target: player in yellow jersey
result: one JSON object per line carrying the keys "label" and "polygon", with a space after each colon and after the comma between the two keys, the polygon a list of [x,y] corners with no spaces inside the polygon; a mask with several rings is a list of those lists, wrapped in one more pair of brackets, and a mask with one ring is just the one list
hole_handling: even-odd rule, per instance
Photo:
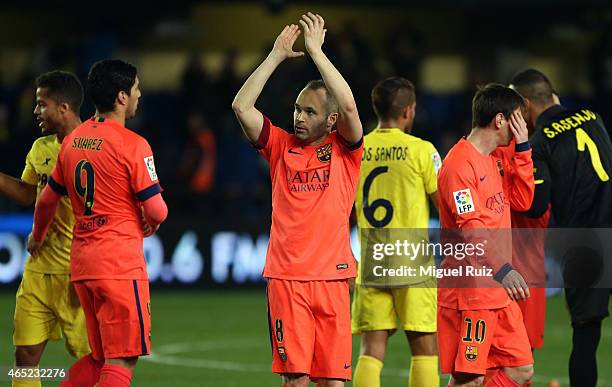
{"label": "player in yellow jersey", "polygon": [[[440,156],[432,144],[410,134],[415,115],[416,101],[414,87],[410,81],[399,77],[392,77],[379,82],[372,91],[372,103],[378,119],[378,127],[365,136],[360,178],[355,205],[362,243],[364,249],[364,232],[382,228],[400,235],[405,231],[416,230],[427,233],[429,218],[429,200],[437,207],[437,171],[441,165]],[[354,374],[354,387],[378,387],[388,339],[397,329],[404,330],[412,352],[409,380],[410,387],[422,387],[439,386],[436,328],[437,291],[433,277],[421,277],[409,286],[396,287],[371,285],[366,278],[364,261],[373,258],[362,255],[352,308],[352,333],[362,335],[360,356]]]}
{"label": "player in yellow jersey", "polygon": [[[67,351],[77,359],[90,353],[83,311],[69,278],[71,248],[74,219],[69,199],[65,196],[60,202],[44,244],[35,257],[29,256],[16,297],[13,340],[15,347],[15,362],[17,367],[37,367],[48,340],[59,340],[65,335]],[[32,204],[46,184],[56,163],[62,139],[81,123],[79,113],[83,98],[82,86],[77,77],[71,73],[53,70],[38,77],[36,83],[36,106],[34,112],[43,136],[36,140],[28,154],[21,180],[0,173],[0,192],[23,205]],[[40,381],[14,377],[12,386],[41,386]]]}

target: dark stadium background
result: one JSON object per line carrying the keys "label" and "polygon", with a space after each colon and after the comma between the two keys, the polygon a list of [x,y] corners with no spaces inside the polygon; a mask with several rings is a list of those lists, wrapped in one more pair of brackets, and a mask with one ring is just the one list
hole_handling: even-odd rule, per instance
{"label": "dark stadium background", "polygon": [[[162,9],[150,2],[133,4],[24,1],[0,3],[0,171],[19,177],[30,145],[39,134],[32,113],[34,106],[34,78],[42,72],[58,68],[74,71],[84,81],[90,65],[101,58],[120,57],[138,66],[142,92],[137,117],[126,125],[148,138],[154,150],[158,172],[171,215],[158,234],[144,244],[152,282],[153,356],[137,368],[134,386],[261,386],[280,385],[270,373],[264,283],[260,277],[270,220],[270,188],[267,166],[243,138],[230,106],[234,95],[244,79],[267,53],[282,25],[297,21],[301,13],[310,10],[325,16],[328,32],[324,49],[352,86],[365,128],[370,129],[376,125],[368,96],[372,87],[381,78],[392,75],[405,76],[417,85],[417,117],[413,133],[433,142],[443,155],[470,127],[470,101],[476,86],[492,81],[507,83],[513,73],[530,65],[548,74],[566,106],[586,106],[600,113],[612,126],[612,6],[606,1],[342,1],[298,2],[274,0],[262,2],[204,2],[176,1]],[[32,208],[23,208],[0,196],[0,368],[12,365],[12,318],[14,299],[25,257],[24,243],[31,226]],[[257,106],[276,123],[291,129],[293,100],[307,80],[319,77],[308,57],[284,62],[265,88]],[[561,296],[550,297],[545,348],[536,353],[536,386],[555,378],[567,386],[566,363],[571,332]],[[406,385],[409,356],[403,337],[395,335],[383,372],[385,385]],[[611,325],[606,321],[599,356],[601,385],[612,385]],[[43,358],[43,365],[68,367],[71,361],[60,344],[52,344]],[[92,116],[94,110],[86,95],[81,118]]]}

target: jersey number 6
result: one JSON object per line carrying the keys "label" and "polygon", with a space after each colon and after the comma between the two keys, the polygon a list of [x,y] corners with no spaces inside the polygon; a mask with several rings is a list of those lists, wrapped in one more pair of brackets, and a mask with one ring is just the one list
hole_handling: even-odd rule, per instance
{"label": "jersey number 6", "polygon": [[[88,216],[93,214],[95,184],[95,176],[92,164],[87,160],[80,160],[77,164],[75,170],[75,192],[84,199],[84,215]],[[84,171],[85,175],[85,185],[83,185],[82,175]]]}
{"label": "jersey number 6", "polygon": [[[372,226],[377,228],[386,226],[392,220],[393,214],[393,207],[390,201],[382,198],[377,199],[369,203],[369,192],[374,179],[379,175],[388,172],[388,166],[381,166],[373,169],[368,175],[365,180],[363,188],[363,212],[366,219]],[[377,220],[374,215],[379,206],[385,209],[385,215],[381,220]]]}

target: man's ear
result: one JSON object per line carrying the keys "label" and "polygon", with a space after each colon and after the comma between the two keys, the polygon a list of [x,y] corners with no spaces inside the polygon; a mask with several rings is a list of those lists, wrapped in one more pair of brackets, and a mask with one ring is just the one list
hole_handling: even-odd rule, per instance
{"label": "man's ear", "polygon": [[494,125],[496,129],[501,129],[506,119],[502,113],[497,113],[494,118],[493,121]]}
{"label": "man's ear", "polygon": [[327,129],[331,130],[336,123],[338,119],[338,115],[340,115],[336,112],[328,115],[327,120]]}
{"label": "man's ear", "polygon": [[123,105],[127,105],[128,100],[129,98],[128,94],[124,91],[120,91],[117,96],[117,100],[118,104]]}
{"label": "man's ear", "polygon": [[63,102],[58,105],[58,109],[61,114],[63,114],[67,113],[70,109],[69,103]]}

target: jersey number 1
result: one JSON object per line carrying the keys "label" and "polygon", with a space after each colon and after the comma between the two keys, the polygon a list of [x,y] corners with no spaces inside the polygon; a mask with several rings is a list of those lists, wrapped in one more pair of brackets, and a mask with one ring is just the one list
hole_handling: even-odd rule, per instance
{"label": "jersey number 1", "polygon": [[[87,160],[79,160],[75,169],[75,192],[84,199],[84,215],[88,216],[93,214],[95,183],[95,173],[92,164]],[[82,175],[84,171],[85,175],[85,185],[83,185]]]}
{"label": "jersey number 1", "polygon": [[586,132],[581,128],[577,128],[575,132],[576,134],[577,146],[579,151],[585,151],[585,145],[590,155],[592,164],[595,171],[599,178],[604,182],[609,180],[609,177],[604,168],[601,161],[598,149],[596,144]]}

